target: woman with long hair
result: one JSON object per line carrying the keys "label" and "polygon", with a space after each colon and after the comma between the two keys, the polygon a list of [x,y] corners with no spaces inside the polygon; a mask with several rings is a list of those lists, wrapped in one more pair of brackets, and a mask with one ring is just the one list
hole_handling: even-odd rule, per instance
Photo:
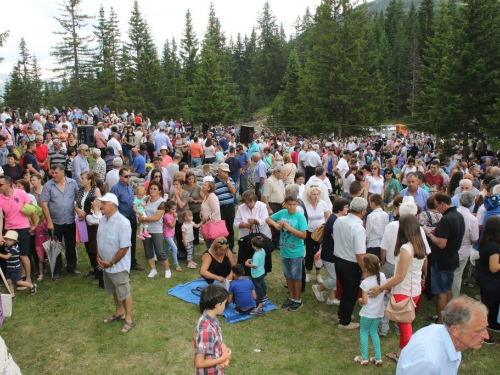
{"label": "woman with long hair", "polygon": [[457,171],[459,172],[454,173],[450,179],[446,191],[449,196],[452,197],[455,195],[455,191],[458,186],[459,188],[460,182],[464,177],[464,173],[461,171]]}
{"label": "woman with long hair", "polygon": [[386,206],[390,206],[396,196],[401,192],[402,188],[401,183],[397,179],[392,168],[386,168],[384,171],[384,187],[382,193],[383,199]]}
{"label": "woman with long hair", "polygon": [[210,164],[215,162],[216,158],[216,151],[211,138],[207,138],[204,145],[203,144],[203,149],[205,157],[205,159],[204,163],[206,164]]}
{"label": "woman with long hair", "polygon": [[292,161],[291,157],[289,153],[285,153],[283,156],[284,165],[283,166],[285,170],[284,178],[283,179],[283,183],[286,185],[294,183],[295,174],[298,172],[297,167]]}
{"label": "woman with long hair", "polygon": [[[421,293],[421,289],[422,275],[425,278],[427,266],[426,249],[422,236],[417,218],[410,214],[402,214],[399,220],[399,226],[394,253],[396,261],[394,277],[388,279],[385,284],[370,289],[369,296],[373,298],[382,292],[393,288],[393,296],[397,303],[411,297],[416,305],[419,301]],[[400,331],[400,337],[399,350],[395,353],[390,353],[386,354],[387,357],[397,362],[402,349],[407,345],[412,335],[412,323],[398,323]]]}

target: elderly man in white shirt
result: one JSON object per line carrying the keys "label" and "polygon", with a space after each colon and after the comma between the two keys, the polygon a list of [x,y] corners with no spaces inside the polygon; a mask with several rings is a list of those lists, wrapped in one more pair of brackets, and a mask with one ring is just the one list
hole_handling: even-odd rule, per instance
{"label": "elderly man in white shirt", "polygon": [[464,218],[465,226],[465,233],[462,240],[462,244],[459,250],[459,266],[454,273],[454,280],[452,286],[452,292],[453,298],[459,297],[462,283],[462,276],[470,254],[470,249],[473,244],[476,243],[479,238],[478,222],[476,217],[470,212],[470,208],[474,205],[475,198],[473,193],[470,191],[465,191],[461,193],[460,200],[460,207],[456,210],[461,213]]}
{"label": "elderly man in white shirt", "polygon": [[336,258],[335,267],[335,271],[338,279],[342,287],[342,293],[338,313],[339,323],[338,328],[344,330],[351,330],[359,328],[359,324],[351,322],[351,316],[357,301],[359,287],[362,275],[363,263],[363,257],[366,252],[366,234],[362,219],[366,215],[367,201],[363,198],[358,197],[353,199],[350,205],[350,213],[346,216],[338,218],[333,225],[333,235],[335,239],[334,246],[334,254]]}
{"label": "elderly man in white shirt", "polygon": [[[386,226],[381,244],[381,259],[383,267],[382,271],[388,279],[393,277],[395,273],[395,269],[396,259],[394,253],[399,227],[399,221],[392,221]],[[400,205],[399,212],[400,215],[406,214],[417,215],[418,209],[412,197],[405,197],[402,204]],[[389,330],[389,320],[385,315],[381,321],[379,327],[379,335],[386,336]],[[426,249],[426,254],[430,254],[431,252],[424,229],[420,228],[420,232]],[[392,294],[390,289],[384,298],[384,303],[386,307]],[[399,328],[396,323],[395,328],[396,332],[399,333]]]}
{"label": "elderly man in white shirt", "polygon": [[416,332],[402,351],[397,364],[396,375],[418,375],[422,374],[429,375],[453,375],[457,374],[462,359],[461,352],[469,348],[480,349],[489,335],[486,329],[488,325],[487,314],[487,308],[482,303],[467,296],[461,296],[451,300],[443,311],[443,324],[433,324],[423,328]]}
{"label": "elderly man in white shirt", "polygon": [[351,158],[352,153],[348,150],[344,150],[343,157],[339,159],[337,166],[333,169],[333,172],[338,178],[339,183],[341,183],[344,178],[346,173],[349,169],[349,165],[348,162]]}

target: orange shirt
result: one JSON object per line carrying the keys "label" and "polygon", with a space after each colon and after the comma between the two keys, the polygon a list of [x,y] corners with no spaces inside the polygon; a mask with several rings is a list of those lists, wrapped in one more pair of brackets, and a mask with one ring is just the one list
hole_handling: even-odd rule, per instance
{"label": "orange shirt", "polygon": [[190,145],[189,150],[190,154],[192,158],[201,158],[203,151],[203,149],[201,145],[197,142],[194,142]]}

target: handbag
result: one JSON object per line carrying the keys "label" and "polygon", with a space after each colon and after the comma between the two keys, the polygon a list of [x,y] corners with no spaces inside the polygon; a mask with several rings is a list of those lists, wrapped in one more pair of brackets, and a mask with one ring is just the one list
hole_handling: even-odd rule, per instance
{"label": "handbag", "polygon": [[315,241],[321,244],[323,243],[323,239],[324,233],[325,223],[323,223],[314,230],[311,234],[311,238]]}
{"label": "handbag", "polygon": [[[405,299],[397,303],[393,294],[386,308],[385,314],[387,318],[395,322],[402,323],[412,323],[415,319],[416,315],[415,308],[416,310],[416,305],[411,296],[412,292],[412,277],[413,272],[411,272],[411,285],[410,296],[406,299]],[[413,257],[412,259],[411,266],[413,265]]]}
{"label": "handbag", "polygon": [[258,225],[252,224],[248,235],[239,238],[238,243],[238,250],[237,263],[244,266],[245,275],[251,275],[251,269],[244,265],[247,260],[252,258],[255,251],[252,246],[251,241],[253,237],[260,236],[264,239],[265,243],[263,248],[265,252],[265,263],[264,268],[266,273],[272,272],[272,253],[274,250],[274,246],[271,240],[265,235],[261,233]]}
{"label": "handbag", "polygon": [[4,317],[11,317],[12,313],[12,294],[9,286],[6,280],[3,272],[0,267],[0,274],[9,294],[1,294],[1,299],[3,314]]}
{"label": "handbag", "polygon": [[[212,241],[219,237],[228,237],[229,233],[227,229],[225,220],[221,220],[217,222],[210,220],[205,224],[201,226],[202,232],[203,238],[204,236],[205,241]],[[211,216],[208,217],[211,218]]]}

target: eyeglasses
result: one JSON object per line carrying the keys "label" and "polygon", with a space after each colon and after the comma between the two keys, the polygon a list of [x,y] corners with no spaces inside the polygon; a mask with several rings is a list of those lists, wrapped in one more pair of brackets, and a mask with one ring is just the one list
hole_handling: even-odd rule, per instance
{"label": "eyeglasses", "polygon": [[223,240],[218,242],[220,245],[224,245],[228,244],[228,241],[227,240]]}
{"label": "eyeglasses", "polygon": [[434,194],[438,193],[438,191],[432,190],[431,189],[430,194]]}
{"label": "eyeglasses", "polygon": [[84,149],[81,151],[85,151],[88,152],[90,150],[88,149]]}
{"label": "eyeglasses", "polygon": [[378,168],[377,167],[373,167],[373,168],[370,169],[372,170],[378,170]]}

